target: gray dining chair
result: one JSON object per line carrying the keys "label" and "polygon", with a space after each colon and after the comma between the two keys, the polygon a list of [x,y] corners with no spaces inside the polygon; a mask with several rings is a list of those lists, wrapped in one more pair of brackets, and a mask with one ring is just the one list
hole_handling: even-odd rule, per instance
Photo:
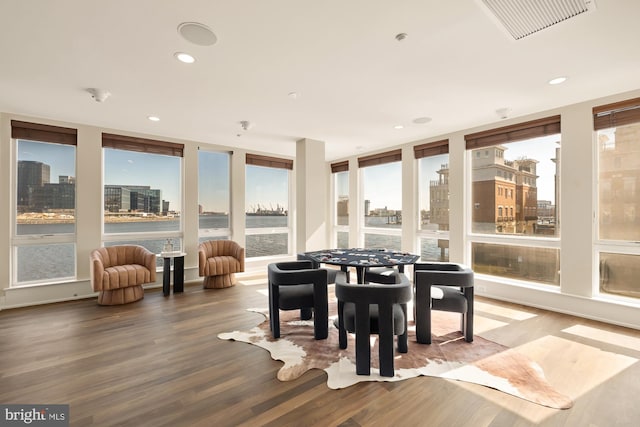
{"label": "gray dining chair", "polygon": [[377,334],[379,338],[379,363],[381,376],[394,377],[394,359],[393,336],[397,335],[398,352],[405,354],[408,350],[407,317],[407,303],[412,298],[411,284],[404,274],[394,273],[395,284],[347,284],[341,276],[336,279],[335,292],[338,303],[338,313],[337,326],[339,330],[339,347],[343,349],[347,348],[347,332],[355,333],[356,347],[356,374],[361,375],[370,375],[370,364],[371,360],[370,347],[370,334]]}
{"label": "gray dining chair", "polygon": [[270,326],[274,338],[280,338],[279,311],[300,309],[301,320],[314,319],[314,339],[326,339],[328,335],[328,306],[327,283],[327,271],[323,269],[314,269],[312,261],[293,261],[287,262],[272,263],[268,265],[268,279]]}
{"label": "gray dining chair", "polygon": [[[467,342],[473,342],[474,290],[474,273],[470,268],[461,264],[433,262],[435,263],[415,263],[414,268],[414,283],[415,297],[414,301],[416,330],[416,339],[418,343],[431,344],[431,311],[436,310],[461,313],[461,324],[460,328]],[[432,298],[432,288],[438,288],[442,293],[441,298]]]}
{"label": "gray dining chair", "polygon": [[321,267],[320,263],[315,260],[306,253],[297,253],[297,260],[302,261],[300,260],[310,261],[312,262],[313,268],[317,269],[321,268],[327,271],[327,284],[334,284],[338,275],[345,275],[347,283],[349,281],[350,275],[347,266],[341,266],[340,270],[333,268],[329,268]]}

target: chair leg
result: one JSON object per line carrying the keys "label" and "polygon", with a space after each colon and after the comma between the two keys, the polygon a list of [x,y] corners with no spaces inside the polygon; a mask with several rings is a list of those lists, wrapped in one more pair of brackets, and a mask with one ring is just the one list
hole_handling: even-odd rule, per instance
{"label": "chair leg", "polygon": [[386,377],[394,377],[394,360],[393,337],[394,328],[393,323],[392,305],[381,304],[377,307],[379,308],[378,330],[379,336],[379,355],[380,375]]}
{"label": "chair leg", "polygon": [[404,314],[404,321],[403,319],[404,327],[404,333],[398,336],[397,341],[398,339],[398,352],[403,353],[408,353],[408,336],[407,313],[407,304],[400,304]]}
{"label": "chair leg", "polygon": [[416,316],[415,314],[416,334],[416,339],[418,343],[431,344],[431,291],[430,286],[416,286],[416,296],[414,301]]}
{"label": "chair leg", "polygon": [[304,308],[300,309],[300,316],[301,320],[308,320],[312,318],[312,309],[310,308]]}
{"label": "chair leg", "polygon": [[277,286],[273,286],[269,284],[269,306],[270,311],[269,315],[270,319],[270,326],[272,333],[273,338],[280,338],[279,315],[279,307],[278,303],[279,295],[279,291]]}
{"label": "chair leg", "polygon": [[347,333],[344,326],[343,309],[344,305],[344,301],[338,301],[338,319],[339,341],[339,349],[347,349]]}
{"label": "chair leg", "polygon": [[469,342],[473,342],[473,333],[474,303],[474,289],[472,285],[471,287],[467,287],[464,291],[467,302],[467,312],[464,314],[463,319],[465,323],[464,333],[465,341]]}
{"label": "chair leg", "polygon": [[371,357],[370,352],[370,327],[369,308],[368,304],[357,304],[356,307],[355,326],[356,336],[356,375],[370,375],[370,361]]}

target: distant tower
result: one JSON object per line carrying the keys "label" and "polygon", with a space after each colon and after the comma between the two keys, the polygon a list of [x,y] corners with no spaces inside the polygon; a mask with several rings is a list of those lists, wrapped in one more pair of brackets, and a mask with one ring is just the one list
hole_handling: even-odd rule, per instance
{"label": "distant tower", "polygon": [[364,215],[367,216],[369,215],[370,209],[370,200],[365,200],[364,203]]}

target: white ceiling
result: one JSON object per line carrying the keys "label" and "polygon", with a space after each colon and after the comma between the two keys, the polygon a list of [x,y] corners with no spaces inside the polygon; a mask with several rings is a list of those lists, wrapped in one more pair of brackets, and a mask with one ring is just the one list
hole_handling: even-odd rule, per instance
{"label": "white ceiling", "polygon": [[[326,161],[499,121],[496,109],[509,108],[511,118],[590,99],[640,88],[640,0],[596,0],[597,8],[515,42],[476,0],[108,0],[0,0],[0,111],[142,133],[238,147],[284,155],[295,155],[295,141],[305,137],[326,142]],[[189,43],[176,32],[181,22],[200,22],[210,27],[218,37],[216,45],[205,47]],[[95,102],[85,90],[91,86],[107,90],[113,95],[102,103]],[[189,66],[174,60],[174,52],[190,52],[198,60]],[[546,81],[562,74],[570,78],[563,85],[551,86]],[[433,118],[429,124],[413,124],[412,119],[425,116]],[[249,120],[254,126],[244,133],[239,125],[241,120]],[[162,118],[156,124],[146,119],[150,114]],[[403,32],[409,36],[399,43],[394,36]],[[299,94],[295,100],[288,96],[291,91]]]}

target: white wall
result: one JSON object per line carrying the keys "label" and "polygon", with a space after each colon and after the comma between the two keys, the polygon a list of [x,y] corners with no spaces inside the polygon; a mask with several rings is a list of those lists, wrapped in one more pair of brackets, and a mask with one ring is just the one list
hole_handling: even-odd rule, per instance
{"label": "white wall", "polygon": [[[91,296],[87,256],[92,248],[100,246],[102,177],[97,171],[102,165],[100,132],[129,133],[2,113],[0,119],[0,199],[6,202],[0,210],[0,289],[4,289],[4,301],[0,300],[0,308]],[[417,168],[412,149],[417,143],[449,139],[450,149],[450,261],[470,264],[470,246],[467,240],[468,173],[466,163],[465,134],[549,116],[560,114],[562,122],[561,199],[561,272],[559,288],[542,287],[478,275],[476,279],[476,293],[496,298],[577,315],[640,329],[640,303],[631,299],[623,300],[601,296],[593,297],[598,278],[594,276],[593,222],[594,218],[594,147],[591,111],[593,106],[639,97],[639,90],[521,117],[384,149],[403,148],[403,213],[407,220],[403,225],[403,250],[417,249],[416,229],[417,217]],[[78,217],[78,281],[72,283],[9,289],[11,253],[11,218],[10,187],[14,166],[11,160],[10,119],[78,128],[78,134]],[[197,278],[197,168],[185,168],[184,175],[184,225],[185,248],[189,254],[185,262],[187,280]],[[211,145],[213,149],[232,150],[232,239],[244,242],[244,199],[245,183],[244,160],[245,151],[224,146]],[[358,220],[362,214],[360,205],[354,202],[350,208],[350,246],[358,246]],[[357,156],[330,161],[350,160],[350,200],[359,200]],[[185,163],[197,161],[197,143],[150,136],[130,134],[185,143]],[[247,270],[261,273],[269,259],[248,263]],[[317,210],[324,213],[326,225],[330,223],[330,207]],[[326,190],[325,203],[331,205],[330,192]],[[332,179],[325,166],[326,183]],[[294,169],[293,182],[297,182]]]}
{"label": "white wall", "polygon": [[[0,211],[0,309],[90,297],[95,295],[90,284],[89,254],[92,250],[101,246],[103,184],[101,171],[103,167],[102,132],[156,139],[185,144],[183,163],[182,212],[184,249],[187,253],[185,260],[185,280],[198,280],[198,166],[198,146],[214,150],[233,151],[231,158],[231,239],[243,243],[245,239],[245,151],[222,145],[208,144],[102,128],[5,113],[0,113],[0,198],[3,202]],[[76,169],[76,197],[77,215],[76,222],[77,244],[77,280],[61,283],[10,288],[11,279],[10,275],[12,259],[11,234],[13,223],[11,191],[15,169],[11,151],[11,120],[17,120],[73,128],[78,130]],[[246,271],[263,272],[268,260],[249,260],[245,263]],[[158,273],[156,284],[146,287],[161,287],[162,275]]]}

